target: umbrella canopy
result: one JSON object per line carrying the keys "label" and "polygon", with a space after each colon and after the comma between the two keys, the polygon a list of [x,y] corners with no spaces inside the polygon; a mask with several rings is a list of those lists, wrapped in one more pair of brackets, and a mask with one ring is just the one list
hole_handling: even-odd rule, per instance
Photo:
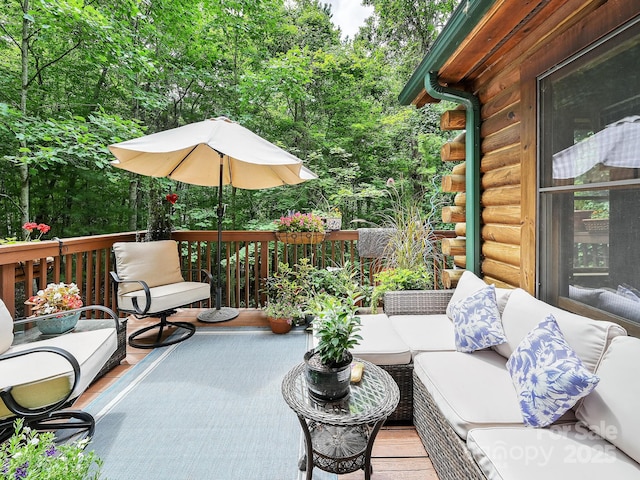
{"label": "umbrella canopy", "polygon": [[[243,189],[259,189],[288,184],[296,184],[318,177],[305,167],[300,159],[227,118],[219,117],[148,135],[109,146],[109,149],[118,160],[112,161],[113,166],[144,175],[156,177],[166,177],[186,183],[204,186],[220,186],[220,178],[223,185],[230,185]],[[222,176],[215,166],[222,162]]]}
{"label": "umbrella canopy", "polygon": [[640,149],[640,116],[630,116],[613,123],[586,139],[553,155],[553,179],[567,179],[577,177],[585,173],[598,164],[609,167],[628,168],[640,168],[640,157],[638,153]]}
{"label": "umbrella canopy", "polygon": [[[224,209],[222,203],[222,186],[229,185],[243,189],[259,189],[296,184],[318,177],[302,165],[302,161],[298,158],[236,123],[224,117],[218,117],[111,145],[109,149],[117,159],[111,163],[115,167],[147,176],[170,178],[185,183],[204,186],[218,186],[218,259],[221,259],[221,226]],[[216,309],[197,315],[201,321],[214,322],[230,320],[239,314],[236,309],[221,308],[221,269],[219,261],[216,300]]]}

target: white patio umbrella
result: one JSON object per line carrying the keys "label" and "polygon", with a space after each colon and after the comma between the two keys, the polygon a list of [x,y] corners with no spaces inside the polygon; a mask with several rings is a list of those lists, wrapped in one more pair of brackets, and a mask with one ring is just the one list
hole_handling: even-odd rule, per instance
{"label": "white patio umbrella", "polygon": [[629,116],[608,125],[602,130],[576,144],[569,147],[553,155],[553,179],[564,179],[575,178],[585,173],[598,164],[608,167],[629,168],[640,168],[640,116]]}
{"label": "white patio umbrella", "polygon": [[218,264],[215,309],[199,313],[198,319],[205,322],[218,322],[233,319],[239,314],[236,309],[221,306],[222,293],[220,260],[221,256],[222,220],[224,209],[222,201],[222,186],[229,185],[243,189],[260,189],[300,183],[318,177],[302,165],[302,161],[298,158],[236,123],[224,117],[218,117],[111,145],[109,149],[117,159],[111,163],[116,167],[144,175],[156,177],[166,177],[189,184],[218,187],[218,240],[217,244]]}

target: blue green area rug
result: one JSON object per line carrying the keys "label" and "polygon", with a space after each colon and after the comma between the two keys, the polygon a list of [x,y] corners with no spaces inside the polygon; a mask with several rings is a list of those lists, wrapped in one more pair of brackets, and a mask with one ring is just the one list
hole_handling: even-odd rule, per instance
{"label": "blue green area rug", "polygon": [[[113,480],[145,479],[270,480],[296,480],[304,477],[297,467],[304,441],[297,418],[284,402],[281,393],[282,378],[292,367],[301,362],[307,347],[308,335],[296,329],[285,335],[274,335],[269,330],[241,328],[199,328],[193,337],[179,344],[155,350],[85,408],[96,418],[96,431],[90,446],[103,461],[102,478]],[[319,480],[337,479],[337,477],[315,468],[313,478]]]}

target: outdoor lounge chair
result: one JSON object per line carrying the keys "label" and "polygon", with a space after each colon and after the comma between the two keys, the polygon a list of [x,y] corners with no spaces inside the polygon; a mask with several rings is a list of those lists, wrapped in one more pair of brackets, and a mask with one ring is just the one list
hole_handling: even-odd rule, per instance
{"label": "outdoor lounge chair", "polygon": [[[15,326],[34,322],[34,317],[14,321],[4,303],[0,299],[0,443],[10,437],[14,431],[13,423],[16,418],[24,418],[24,426],[43,431],[55,431],[59,440],[61,431],[65,431],[67,437],[78,435],[93,435],[95,421],[89,413],[78,410],[61,410],[71,406],[95,378],[117,348],[118,319],[114,312],[103,306],[87,306],[67,312],[99,310],[107,313],[114,321],[113,327],[69,333],[55,337],[40,335],[40,339],[29,343],[14,344],[14,330]],[[59,314],[39,315],[38,320],[59,316]],[[21,332],[15,335],[26,335]]]}
{"label": "outdoor lounge chair", "polygon": [[[129,336],[129,345],[138,348],[152,348],[171,345],[185,340],[195,334],[195,325],[188,322],[168,321],[167,317],[176,314],[176,308],[211,299],[212,275],[204,270],[200,270],[202,282],[185,281],[181,272],[177,242],[170,240],[150,242],[116,242],[113,246],[116,270],[111,272],[119,311],[133,314],[136,318],[157,317],[161,320],[157,323],[140,329]],[[154,341],[149,342],[138,339],[142,335],[157,328],[157,334]],[[165,335],[170,332],[169,327],[176,327],[170,336]]]}

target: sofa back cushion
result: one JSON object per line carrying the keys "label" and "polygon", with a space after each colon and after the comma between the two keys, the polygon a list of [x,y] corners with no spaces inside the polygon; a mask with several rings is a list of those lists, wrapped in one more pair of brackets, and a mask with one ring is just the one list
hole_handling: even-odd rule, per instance
{"label": "sofa back cushion", "polygon": [[13,320],[6,306],[2,300],[0,300],[0,354],[1,354],[8,350],[12,343],[14,339],[13,328]]}
{"label": "sofa back cushion", "polygon": [[567,342],[591,372],[595,371],[612,338],[622,335],[627,335],[625,329],[612,322],[594,320],[580,315],[574,314],[550,305],[535,298],[522,289],[515,289],[509,299],[502,315],[503,329],[507,338],[506,343],[493,347],[500,354],[508,358],[526,335],[551,313],[554,317]]}
{"label": "sofa back cushion", "polygon": [[[446,313],[449,318],[453,320],[453,315],[451,309],[451,307],[460,301],[487,287],[488,284],[483,280],[478,277],[471,271],[465,271],[459,280],[446,309]],[[502,315],[503,310],[513,289],[496,288],[496,298],[499,311]]]}
{"label": "sofa back cushion", "polygon": [[583,422],[593,431],[610,442],[636,461],[640,463],[640,443],[637,438],[640,430],[640,410],[637,403],[640,398],[640,375],[638,375],[638,365],[640,365],[640,338],[620,336],[612,340],[596,372],[600,379],[599,385],[593,392],[583,399],[581,406],[576,410],[576,417]]}
{"label": "sofa back cushion", "polygon": [[[123,280],[144,280],[150,288],[184,281],[181,272],[177,243],[172,240],[149,242],[117,242],[112,245],[115,257],[117,274]],[[133,282],[120,284],[117,289],[119,295],[143,289],[140,284]]]}

